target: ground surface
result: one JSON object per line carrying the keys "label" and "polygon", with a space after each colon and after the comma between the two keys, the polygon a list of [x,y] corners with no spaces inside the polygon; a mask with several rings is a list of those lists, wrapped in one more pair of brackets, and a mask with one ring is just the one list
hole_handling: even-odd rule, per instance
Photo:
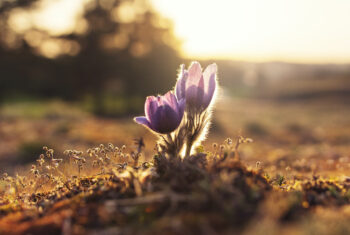
{"label": "ground surface", "polygon": [[[2,233],[27,233],[102,234],[135,234],[139,233],[154,234],[230,234],[234,232],[244,234],[350,234],[348,222],[350,218],[350,131],[350,110],[348,105],[338,102],[305,101],[276,103],[267,101],[222,99],[218,104],[209,138],[205,143],[204,152],[183,161],[169,160],[154,151],[155,138],[128,118],[118,120],[97,118],[64,104],[58,102],[48,105],[38,105],[33,109],[33,104],[7,106],[0,111],[0,151],[1,173],[9,172],[9,176],[3,176],[1,181],[0,226]],[[54,158],[64,158],[56,170],[49,155],[41,167],[36,160],[42,151],[43,144],[55,149]],[[234,152],[235,140],[240,135],[251,138],[255,142],[240,145],[238,154]],[[145,145],[139,160],[135,162],[138,147],[133,139],[144,138]],[[64,149],[83,150],[83,154],[74,151],[63,154]],[[98,146],[94,153],[87,154],[86,149]],[[113,150],[106,144],[110,142],[119,147]],[[85,158],[86,162],[80,164],[80,157]],[[225,141],[229,136],[233,143]],[[70,162],[73,155],[78,158]],[[105,142],[105,146],[98,145]]]}

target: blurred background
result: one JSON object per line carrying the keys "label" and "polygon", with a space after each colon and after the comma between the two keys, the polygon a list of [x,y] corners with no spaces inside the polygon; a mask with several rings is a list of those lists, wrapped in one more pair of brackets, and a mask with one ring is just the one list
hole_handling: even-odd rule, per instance
{"label": "blurred background", "polygon": [[[253,166],[258,159],[268,167],[282,169],[291,166],[303,171],[326,170],[350,170],[349,152],[350,136],[350,2],[343,0],[290,0],[282,1],[274,0],[192,1],[176,0],[0,0],[0,171],[35,161],[44,144],[54,148],[60,156],[63,150],[72,148],[81,150],[103,143],[125,144],[133,148],[133,139],[143,137],[146,143],[145,158],[152,156],[155,140],[144,128],[133,123],[132,117],[143,114],[144,96],[162,94],[174,86],[179,66],[182,62],[188,66],[192,60],[199,60],[204,67],[213,62],[218,64],[221,90],[209,139],[206,143],[209,151],[213,142],[221,143],[228,137],[235,138],[239,135],[253,138],[255,143],[242,148],[242,157]],[[308,169],[301,167],[306,161],[311,164]]]}

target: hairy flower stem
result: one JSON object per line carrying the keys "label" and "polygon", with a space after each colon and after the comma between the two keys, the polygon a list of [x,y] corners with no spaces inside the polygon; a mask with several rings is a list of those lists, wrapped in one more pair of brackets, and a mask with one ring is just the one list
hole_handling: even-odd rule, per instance
{"label": "hairy flower stem", "polygon": [[204,111],[205,112],[188,112],[186,116],[186,146],[185,157],[189,157],[191,153],[193,147],[195,143],[199,144],[201,140],[205,137],[207,126],[209,123],[210,119],[210,115],[208,112]]}
{"label": "hairy flower stem", "polygon": [[174,158],[178,156],[180,151],[181,151],[183,145],[183,141],[182,138],[178,138],[179,134],[180,131],[177,131],[177,132],[164,135],[160,135],[160,138],[159,145],[162,151],[168,153],[170,157]]}
{"label": "hairy flower stem", "polygon": [[176,146],[171,134],[167,134],[166,137],[167,135],[168,143],[168,153],[171,155],[169,156],[176,157],[177,155],[177,151]]}
{"label": "hairy flower stem", "polygon": [[187,140],[186,146],[185,157],[189,157],[192,149],[193,141],[189,140],[191,139],[189,137]]}

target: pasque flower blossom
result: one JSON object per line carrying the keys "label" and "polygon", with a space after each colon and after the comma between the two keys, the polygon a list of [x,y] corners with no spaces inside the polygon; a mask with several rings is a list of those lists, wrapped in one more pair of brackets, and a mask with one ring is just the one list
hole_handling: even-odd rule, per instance
{"label": "pasque flower blossom", "polygon": [[176,157],[183,151],[183,157],[189,157],[194,147],[199,145],[205,138],[209,128],[212,115],[211,109],[214,97],[217,87],[217,80],[216,76],[217,70],[217,66],[215,63],[210,65],[202,72],[202,68],[198,62],[193,62],[187,71],[182,64],[181,69],[174,91],[170,91],[163,96],[148,96],[145,103],[145,116],[141,117],[137,117],[133,120],[147,127],[160,137],[157,143],[158,151],[168,154],[169,156]]}
{"label": "pasque flower blossom", "polygon": [[181,69],[180,76],[177,82],[176,87],[176,95],[178,99],[186,99],[187,108],[191,110],[195,110],[201,112],[205,110],[208,107],[212,100],[216,89],[216,78],[217,66],[215,63],[210,65],[202,72],[201,65],[197,62],[193,62],[190,66],[188,70],[185,70],[184,65],[181,65]]}
{"label": "pasque flower blossom", "polygon": [[145,107],[145,116],[133,118],[137,123],[144,125],[154,131],[161,134],[167,134],[172,132],[177,129],[181,122],[184,114],[185,104],[185,99],[180,99],[178,100],[171,90],[163,96],[150,96],[146,98]]}

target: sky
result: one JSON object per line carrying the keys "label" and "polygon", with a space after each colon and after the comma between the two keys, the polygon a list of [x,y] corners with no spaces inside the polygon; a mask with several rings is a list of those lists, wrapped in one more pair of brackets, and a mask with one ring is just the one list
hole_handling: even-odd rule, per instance
{"label": "sky", "polygon": [[152,0],[155,6],[163,15],[172,19],[175,25],[175,32],[183,41],[183,53],[186,57],[217,58],[229,58],[242,60],[263,61],[281,61],[327,63],[345,63],[350,62],[350,0],[175,0]]}
{"label": "sky", "polygon": [[[219,58],[255,61],[276,61],[318,63],[350,63],[350,0],[150,0],[156,10],[173,21],[176,36],[182,40],[182,55],[191,59],[200,58],[214,59]],[[74,29],[76,16],[83,12],[83,2],[89,0],[45,0],[42,4],[42,10],[34,19],[35,25],[48,30],[55,35]],[[17,14],[22,16],[13,19],[13,24],[24,29],[29,26],[24,14]]]}

